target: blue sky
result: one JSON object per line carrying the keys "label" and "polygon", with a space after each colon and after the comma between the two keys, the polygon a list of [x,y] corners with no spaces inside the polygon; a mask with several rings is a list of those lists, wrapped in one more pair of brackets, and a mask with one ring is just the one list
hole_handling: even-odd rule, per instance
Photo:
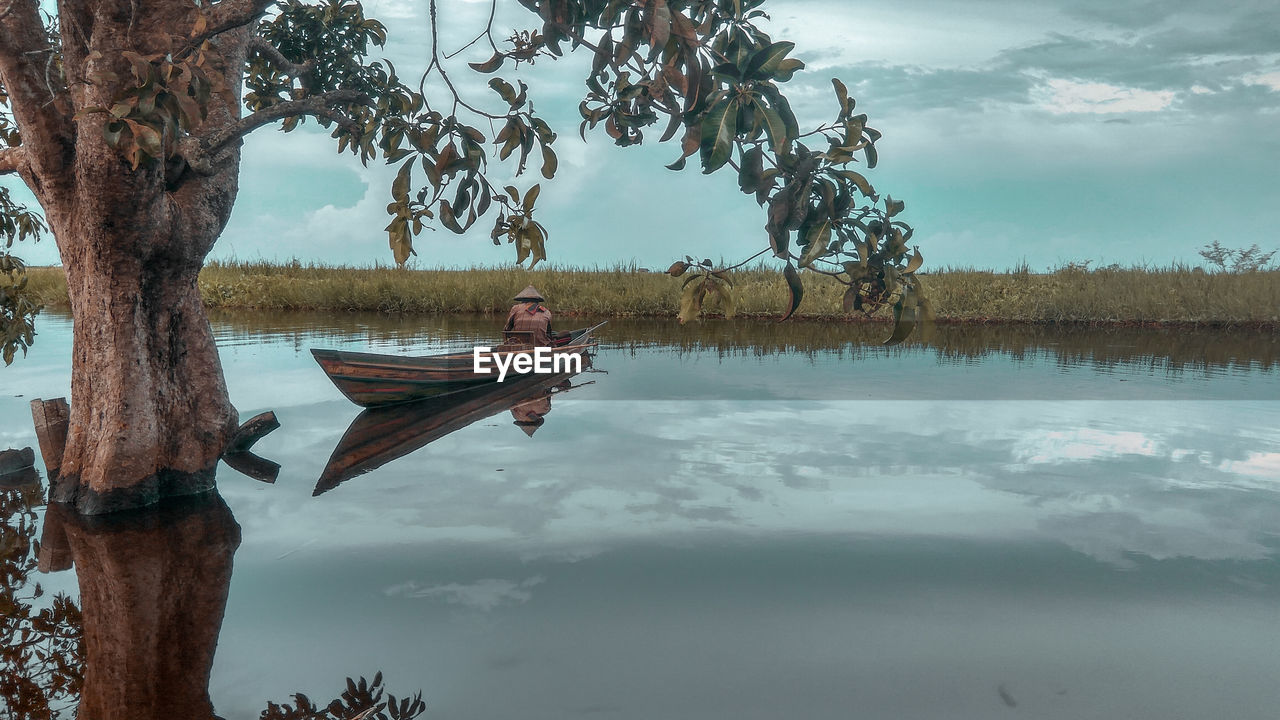
{"label": "blue sky", "polygon": [[[1276,182],[1280,173],[1280,4],[1253,1],[1216,5],[1179,0],[1016,2],[1012,0],[901,0],[895,3],[853,3],[840,0],[768,0],[772,35],[797,42],[796,55],[809,64],[787,87],[803,126],[816,124],[835,113],[829,78],[841,77],[881,132],[880,165],[869,175],[879,191],[903,199],[928,266],[963,265],[1003,268],[1025,260],[1035,269],[1088,258],[1098,264],[1200,262],[1195,249],[1216,239],[1229,246],[1280,247]],[[628,262],[662,268],[684,253],[735,261],[766,245],[763,210],[737,191],[733,173],[670,172],[662,167],[680,153],[674,144],[619,149],[601,132],[578,139],[576,105],[583,92],[585,55],[502,74],[529,81],[535,104],[559,132],[560,173],[544,185],[538,218],[551,230],[548,250],[552,264],[589,266]],[[348,155],[339,157],[326,134],[307,130],[284,135],[267,127],[247,141],[240,200],[214,257],[366,264],[391,261],[383,229],[393,171],[383,166],[363,168]],[[513,263],[514,251],[489,243],[487,222],[464,237],[440,230],[419,237],[416,268]],[[391,27],[387,55],[406,76],[427,57],[425,2],[370,0],[366,9]],[[465,43],[487,15],[488,3],[448,0],[441,7],[447,50]],[[499,28],[532,27],[530,15],[505,0]],[[56,248],[48,242],[19,250],[33,264],[56,262]],[[471,94],[487,102],[490,92],[473,82]],[[459,56],[455,74],[466,74],[462,62],[486,57]]]}

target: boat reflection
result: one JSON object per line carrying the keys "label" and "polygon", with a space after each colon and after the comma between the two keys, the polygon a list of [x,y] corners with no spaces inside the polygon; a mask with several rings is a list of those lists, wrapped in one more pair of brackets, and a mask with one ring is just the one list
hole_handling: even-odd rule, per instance
{"label": "boat reflection", "polygon": [[351,479],[411,453],[444,436],[499,413],[510,411],[515,425],[531,437],[542,424],[551,409],[551,397],[588,383],[574,383],[572,379],[578,373],[560,373],[549,375],[529,375],[431,399],[387,407],[367,409],[354,419],[336,446],[312,494],[320,495]]}

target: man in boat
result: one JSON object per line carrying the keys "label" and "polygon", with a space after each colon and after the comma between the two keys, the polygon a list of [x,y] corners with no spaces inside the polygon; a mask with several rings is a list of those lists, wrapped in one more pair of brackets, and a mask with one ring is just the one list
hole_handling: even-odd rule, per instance
{"label": "man in boat", "polygon": [[515,425],[531,437],[534,433],[545,421],[545,416],[551,411],[551,396],[549,392],[544,395],[524,402],[512,407],[510,411]]}
{"label": "man in boat", "polygon": [[566,391],[574,387],[571,380],[567,378],[551,388],[544,390],[542,394],[532,399],[526,400],[510,408],[510,412],[513,418],[514,424],[531,437],[545,421],[545,417],[551,410],[552,397],[555,393]]}
{"label": "man in boat", "polygon": [[510,311],[503,331],[513,331],[529,338],[529,342],[536,346],[552,346],[562,335],[551,330],[552,313],[542,303],[544,299],[538,290],[530,285],[514,297],[515,304]]}

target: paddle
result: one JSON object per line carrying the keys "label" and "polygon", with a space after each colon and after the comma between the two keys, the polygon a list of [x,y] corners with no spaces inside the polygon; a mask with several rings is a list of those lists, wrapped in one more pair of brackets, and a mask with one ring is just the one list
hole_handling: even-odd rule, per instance
{"label": "paddle", "polygon": [[609,322],[606,320],[587,329],[576,337],[570,340],[569,344],[585,344],[587,339],[591,336],[591,333]]}

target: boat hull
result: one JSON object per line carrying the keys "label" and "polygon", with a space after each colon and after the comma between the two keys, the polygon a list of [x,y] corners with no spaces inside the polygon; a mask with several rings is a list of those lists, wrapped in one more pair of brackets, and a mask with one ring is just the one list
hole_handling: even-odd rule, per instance
{"label": "boat hull", "polygon": [[[496,356],[534,355],[535,348],[525,347],[506,349],[499,347],[490,352],[488,364],[491,371],[487,373],[476,373],[474,353],[463,353],[418,357],[399,356],[312,348],[311,352],[326,374],[344,396],[363,408],[396,404],[440,396],[497,383]],[[551,362],[556,364],[557,356],[581,355],[585,367],[585,356],[595,344],[576,344],[544,349],[552,355]],[[505,376],[509,380],[522,376],[510,369]],[[514,357],[507,357],[503,362],[514,362]],[[572,361],[558,359],[562,364]]]}

